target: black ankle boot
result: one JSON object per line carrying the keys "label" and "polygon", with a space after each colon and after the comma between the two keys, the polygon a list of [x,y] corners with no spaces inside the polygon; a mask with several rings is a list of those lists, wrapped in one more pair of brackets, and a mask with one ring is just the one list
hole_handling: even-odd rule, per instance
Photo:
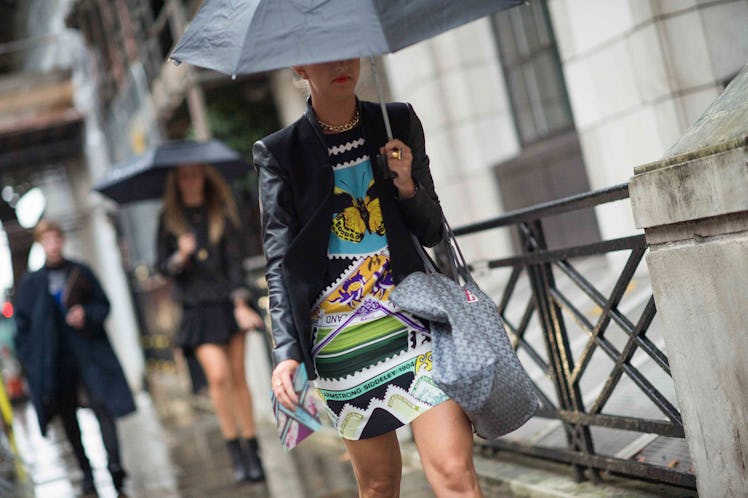
{"label": "black ankle boot", "polygon": [[93,471],[87,458],[84,457],[79,463],[83,476],[81,482],[81,496],[87,498],[96,497],[98,496],[94,480]]}
{"label": "black ankle boot", "polygon": [[234,471],[234,478],[235,482],[242,482],[248,480],[248,477],[241,446],[239,439],[233,439],[225,441],[230,454]]}
{"label": "black ankle boot", "polygon": [[123,468],[118,464],[109,464],[108,467],[113,483],[115,490],[118,492],[122,491],[124,484],[124,480],[127,476],[127,474]]}
{"label": "black ankle boot", "polygon": [[265,481],[265,475],[260,458],[258,454],[259,449],[257,439],[255,438],[246,439],[246,445],[244,449],[244,456],[247,479],[253,482]]}
{"label": "black ankle boot", "polygon": [[90,473],[84,473],[84,476],[81,482],[81,496],[84,498],[88,498],[99,497],[95,486],[93,475]]}

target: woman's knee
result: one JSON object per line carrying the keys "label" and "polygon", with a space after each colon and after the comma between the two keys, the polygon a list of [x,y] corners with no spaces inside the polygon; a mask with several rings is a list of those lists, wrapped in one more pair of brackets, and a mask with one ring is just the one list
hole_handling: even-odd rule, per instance
{"label": "woman's knee", "polygon": [[375,497],[390,498],[399,495],[401,475],[400,471],[394,472],[382,472],[380,473],[364,470],[357,478],[359,489],[362,496],[369,497]]}
{"label": "woman's knee", "polygon": [[456,454],[447,454],[423,464],[431,467],[431,472],[426,472],[438,480],[438,486],[453,491],[467,491],[473,489],[477,483],[477,477],[472,459]]}
{"label": "woman's knee", "polygon": [[207,375],[208,384],[211,390],[226,391],[230,390],[233,385],[232,379],[230,374],[226,371],[227,372],[216,372],[211,375]]}
{"label": "woman's knee", "polygon": [[212,390],[227,390],[232,388],[232,375],[230,367],[219,361],[216,361],[203,366],[205,372],[209,387]]}
{"label": "woman's knee", "polygon": [[231,388],[232,382],[232,375],[230,362],[225,350],[216,345],[211,344],[207,344],[199,347],[196,352],[197,356],[205,375],[211,390],[217,389],[219,390]]}
{"label": "woman's knee", "polygon": [[396,432],[392,431],[385,434],[371,438],[356,441],[344,440],[351,458],[361,497],[385,497],[389,498],[399,495],[399,490],[402,468],[402,462]]}

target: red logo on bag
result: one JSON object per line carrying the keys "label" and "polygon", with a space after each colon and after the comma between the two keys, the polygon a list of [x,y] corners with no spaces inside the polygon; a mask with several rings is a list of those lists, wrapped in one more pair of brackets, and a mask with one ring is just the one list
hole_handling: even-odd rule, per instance
{"label": "red logo on bag", "polygon": [[479,300],[478,297],[469,290],[468,289],[464,289],[464,290],[468,304],[469,303],[477,302]]}

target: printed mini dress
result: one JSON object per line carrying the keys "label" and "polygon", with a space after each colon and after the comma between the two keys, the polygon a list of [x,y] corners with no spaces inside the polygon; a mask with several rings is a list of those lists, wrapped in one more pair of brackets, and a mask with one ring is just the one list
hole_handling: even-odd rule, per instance
{"label": "printed mini dress", "polygon": [[325,403],[330,418],[342,437],[353,440],[375,437],[407,424],[430,408],[448,399],[432,380],[432,348],[426,324],[415,317],[402,311],[389,301],[390,292],[394,289],[385,229],[378,199],[373,192],[374,177],[360,126],[348,131],[325,136],[334,176],[334,210],[328,248],[327,286],[312,307],[313,352],[317,374],[316,386]]}

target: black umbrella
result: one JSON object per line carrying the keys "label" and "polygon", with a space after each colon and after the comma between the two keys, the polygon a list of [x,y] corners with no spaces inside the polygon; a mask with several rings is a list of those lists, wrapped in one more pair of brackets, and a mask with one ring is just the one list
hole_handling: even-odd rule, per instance
{"label": "black umbrella", "polygon": [[[212,0],[204,2],[173,51],[171,58],[178,63],[184,62],[230,74],[253,73],[291,66],[370,56],[374,70],[373,57],[396,51],[477,19],[527,1],[523,0],[317,0],[291,1],[265,0]],[[388,136],[391,137],[386,110],[382,102]],[[383,93],[374,73],[381,100]]]}
{"label": "black umbrella", "polygon": [[159,198],[163,195],[166,177],[169,170],[175,166],[193,164],[208,164],[218,169],[227,180],[239,178],[247,173],[251,167],[242,158],[239,153],[219,140],[200,142],[189,140],[165,142],[149,149],[142,154],[119,163],[110,170],[106,177],[93,188],[119,203],[126,203]]}

